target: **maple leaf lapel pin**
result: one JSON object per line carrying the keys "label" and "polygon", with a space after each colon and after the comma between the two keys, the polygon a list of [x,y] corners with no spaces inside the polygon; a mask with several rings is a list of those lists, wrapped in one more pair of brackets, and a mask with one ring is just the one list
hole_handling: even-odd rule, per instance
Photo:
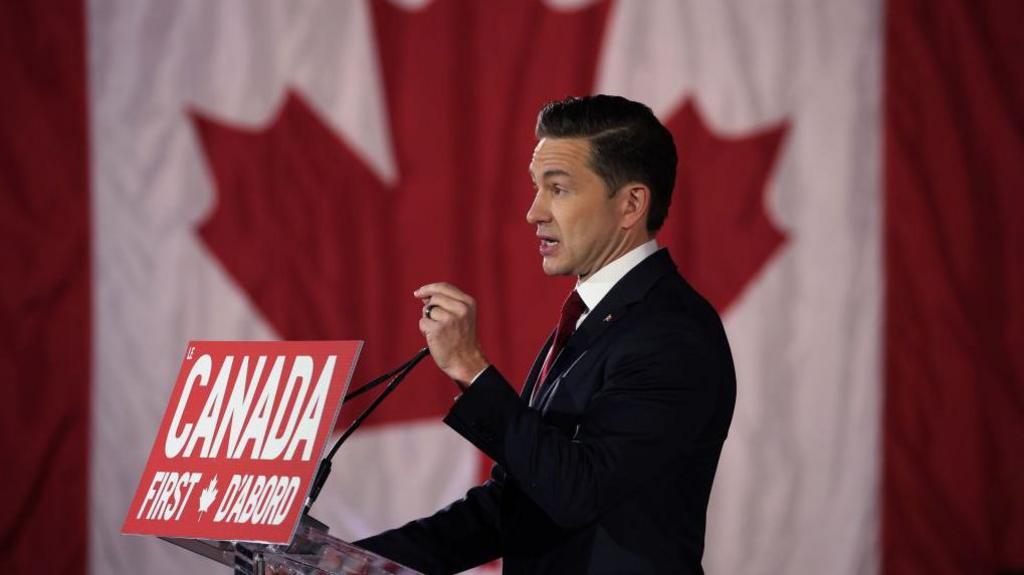
{"label": "maple leaf lapel pin", "polygon": [[216,498],[218,492],[216,488],[217,476],[215,476],[210,482],[207,487],[202,490],[199,500],[199,510],[200,514],[196,521],[199,521],[204,513],[208,510],[210,506]]}

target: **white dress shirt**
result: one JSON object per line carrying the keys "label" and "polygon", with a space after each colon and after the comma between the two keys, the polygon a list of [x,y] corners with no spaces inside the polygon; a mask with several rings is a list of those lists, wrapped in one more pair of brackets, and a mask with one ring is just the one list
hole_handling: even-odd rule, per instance
{"label": "white dress shirt", "polygon": [[576,327],[580,326],[590,311],[594,309],[613,287],[632,269],[648,257],[658,251],[659,247],[655,239],[651,240],[635,248],[609,263],[592,274],[586,279],[577,283],[576,290],[585,304],[586,309],[577,322]]}

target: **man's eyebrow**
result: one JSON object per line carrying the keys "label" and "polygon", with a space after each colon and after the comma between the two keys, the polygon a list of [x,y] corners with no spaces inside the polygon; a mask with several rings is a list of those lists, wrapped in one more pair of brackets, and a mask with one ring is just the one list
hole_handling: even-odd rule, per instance
{"label": "man's eyebrow", "polygon": [[[562,169],[553,168],[544,171],[541,175],[541,179],[545,179],[550,177],[559,176],[571,177],[571,175],[567,170]],[[531,181],[536,185],[538,182],[537,178],[535,177],[532,169],[528,169],[528,171]]]}
{"label": "man's eyebrow", "polygon": [[[550,177],[559,176],[571,177],[571,174],[566,170],[557,168],[553,168],[544,171],[541,175],[542,180]],[[538,181],[534,174],[533,170],[528,168],[528,171],[530,178],[534,185],[538,185]]]}
{"label": "man's eyebrow", "polygon": [[568,171],[561,169],[547,169],[542,174],[542,179],[555,176],[562,176],[571,177],[571,175]]}

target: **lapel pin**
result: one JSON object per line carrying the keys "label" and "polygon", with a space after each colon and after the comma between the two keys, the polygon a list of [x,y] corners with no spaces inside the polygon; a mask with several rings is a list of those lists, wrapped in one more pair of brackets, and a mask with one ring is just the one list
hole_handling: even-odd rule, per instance
{"label": "lapel pin", "polygon": [[603,321],[605,322],[609,322],[613,320],[613,316],[610,314],[606,316]]}

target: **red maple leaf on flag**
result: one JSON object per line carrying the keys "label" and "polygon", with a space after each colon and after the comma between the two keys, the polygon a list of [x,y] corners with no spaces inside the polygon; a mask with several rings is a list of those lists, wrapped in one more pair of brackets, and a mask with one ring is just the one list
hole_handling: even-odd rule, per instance
{"label": "red maple leaf on flag", "polygon": [[[608,10],[607,1],[573,12],[553,12],[538,1],[502,3],[438,0],[413,13],[381,1],[372,4],[398,176],[394,184],[385,184],[297,93],[288,93],[276,117],[263,129],[245,130],[196,113],[193,118],[214,179],[219,201],[199,235],[281,337],[288,339],[364,339],[366,343],[353,383],[358,384],[397,364],[423,345],[417,326],[421,304],[410,295],[414,288],[431,281],[450,281],[475,296],[479,303],[479,336],[489,358],[515,383],[521,380],[552,325],[571,280],[552,280],[543,276],[533,230],[523,218],[534,193],[526,169],[534,144],[533,127],[538,109],[545,101],[590,92]],[[685,275],[723,311],[783,241],[764,213],[763,194],[784,130],[781,126],[749,137],[720,138],[708,130],[692,104],[686,104],[666,122],[680,149],[679,179],[670,216],[658,240],[669,247]],[[422,367],[373,418],[376,423],[436,416],[448,410],[456,390],[436,369]]]}
{"label": "red maple leaf on flag", "polygon": [[658,234],[659,243],[668,246],[682,272],[720,312],[724,313],[786,238],[765,214],[764,193],[781,143],[787,129],[785,124],[768,127],[756,133],[735,137],[718,136],[708,128],[692,100],[688,100],[666,123],[674,138],[679,152],[679,162],[672,206],[664,227]]}

